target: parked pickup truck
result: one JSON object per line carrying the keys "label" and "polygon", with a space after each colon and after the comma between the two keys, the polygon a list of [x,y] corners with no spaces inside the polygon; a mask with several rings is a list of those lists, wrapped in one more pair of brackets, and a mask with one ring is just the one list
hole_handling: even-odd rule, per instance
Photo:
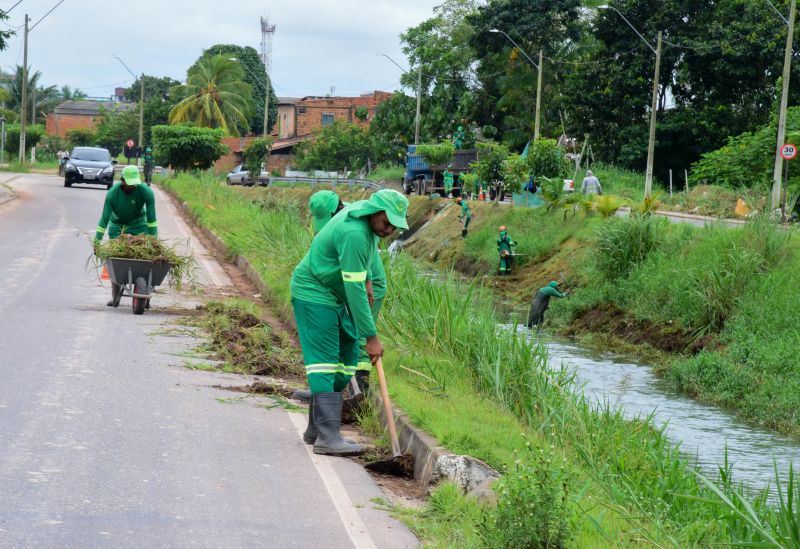
{"label": "parked pickup truck", "polygon": [[259,185],[264,185],[268,183],[270,175],[267,171],[261,171],[256,181],[250,177],[249,171],[246,170],[243,165],[237,165],[232,171],[227,174],[226,179],[226,183],[229,185],[243,185],[250,186],[258,184]]}
{"label": "parked pickup truck", "polygon": [[[429,166],[422,156],[416,153],[416,145],[408,145],[406,160],[406,170],[404,176],[403,187],[406,194],[411,194],[415,192],[420,195],[436,192],[443,194],[444,189],[443,182],[443,172],[449,165]],[[449,169],[454,175],[454,193],[459,194],[461,186],[458,176],[469,171],[471,164],[477,160],[477,149],[456,150],[449,164],[453,167]],[[434,170],[436,171],[434,180]]]}

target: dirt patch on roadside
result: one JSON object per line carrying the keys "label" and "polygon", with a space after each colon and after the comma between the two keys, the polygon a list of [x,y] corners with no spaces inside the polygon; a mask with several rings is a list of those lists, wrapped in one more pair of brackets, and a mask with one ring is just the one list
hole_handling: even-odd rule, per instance
{"label": "dirt patch on roadside", "polygon": [[215,388],[231,391],[251,394],[270,395],[278,395],[286,398],[290,397],[296,388],[281,380],[274,379],[267,381],[257,381],[248,385],[234,386],[213,385],[214,389]]}
{"label": "dirt patch on roadside", "polygon": [[633,319],[622,310],[612,305],[604,304],[586,311],[573,321],[566,331],[566,335],[574,336],[589,332],[600,333],[612,335],[628,343],[636,345],[647,345],[658,350],[675,354],[696,354],[711,342],[713,338],[699,338],[692,341],[692,336],[677,326],[669,324],[665,325],[656,324],[648,321]]}

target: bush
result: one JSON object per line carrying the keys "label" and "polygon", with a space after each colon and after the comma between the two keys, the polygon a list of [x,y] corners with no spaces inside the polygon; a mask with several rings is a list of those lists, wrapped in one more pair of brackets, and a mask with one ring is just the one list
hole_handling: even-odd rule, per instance
{"label": "bush", "polygon": [[[18,154],[19,150],[20,128],[20,124],[11,124],[6,126],[6,151],[12,155]],[[26,127],[26,147],[28,150],[32,147],[36,146],[41,139],[45,134],[45,128],[41,125],[30,125]]]}
{"label": "bush", "polygon": [[273,139],[269,137],[265,138],[256,138],[247,146],[243,152],[243,157],[245,169],[249,172],[251,180],[257,180],[260,174],[262,164],[266,166]]}
{"label": "bush", "polygon": [[74,128],[66,131],[66,140],[69,147],[71,149],[75,147],[79,147],[92,146],[96,144],[96,134],[92,129],[86,128]]}
{"label": "bush", "polygon": [[488,547],[539,548],[559,548],[566,547],[571,538],[569,496],[571,491],[572,475],[567,469],[565,459],[558,465],[558,458],[541,448],[529,447],[530,455],[527,460],[518,460],[513,467],[499,482],[497,506],[488,520],[491,526],[485,529],[484,536]]}
{"label": "bush", "polygon": [[551,139],[540,138],[532,143],[527,158],[528,167],[538,185],[541,177],[561,179],[567,177],[570,172],[572,165],[570,161],[565,157],[564,153],[555,140]]}
{"label": "bush", "polygon": [[172,166],[176,171],[201,170],[207,170],[228,151],[228,147],[220,143],[225,131],[220,129],[200,128],[187,125],[162,125],[151,127],[152,139],[156,164]]}
{"label": "bush", "polygon": [[353,124],[345,124],[336,120],[333,124],[324,127],[316,136],[316,140],[303,142],[297,147],[295,155],[297,160],[298,166],[301,170],[316,170],[337,171],[347,168],[351,170],[357,170],[366,165],[371,153],[371,143],[367,131]]}
{"label": "bush", "polygon": [[613,281],[627,276],[633,268],[642,263],[650,253],[658,247],[660,242],[659,233],[664,230],[667,220],[646,216],[635,215],[626,219],[617,218],[606,221],[598,230],[596,234],[596,267],[608,280]]}

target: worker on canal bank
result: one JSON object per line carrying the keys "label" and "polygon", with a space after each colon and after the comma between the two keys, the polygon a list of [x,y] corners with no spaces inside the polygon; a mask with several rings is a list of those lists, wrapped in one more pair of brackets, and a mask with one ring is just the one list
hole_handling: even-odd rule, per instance
{"label": "worker on canal bank", "polygon": [[587,170],[586,175],[582,182],[581,189],[581,194],[585,196],[595,194],[600,195],[604,194],[602,188],[598,178],[594,176],[591,170]]}
{"label": "worker on canal bank", "polygon": [[510,276],[513,265],[513,256],[512,247],[517,244],[509,237],[506,226],[501,226],[499,229],[499,235],[497,241],[497,248],[500,256],[499,275],[502,276]]}
{"label": "worker on canal bank", "polygon": [[527,327],[532,328],[533,326],[540,325],[544,320],[544,313],[549,307],[549,302],[551,297],[563,298],[567,295],[558,290],[558,282],[552,280],[548,285],[539,289],[532,302],[528,318]]}
{"label": "worker on canal bank", "polygon": [[466,197],[462,196],[457,199],[457,203],[461,206],[461,212],[458,220],[462,222],[462,238],[466,238],[468,233],[468,226],[471,220],[471,211]]}
{"label": "worker on canal bank", "polygon": [[[98,245],[107,231],[110,239],[115,239],[123,233],[134,235],[146,233],[153,236],[158,234],[154,192],[147,186],[142,184],[137,166],[127,166],[122,170],[120,182],[107,191],[102,214],[97,226],[94,242]],[[112,300],[108,302],[108,306],[115,306],[117,295],[122,288],[112,282]]]}
{"label": "worker on canal bank", "polygon": [[406,215],[409,201],[400,193],[387,188],[373,194],[370,199],[356,202],[347,206],[324,226],[313,240],[309,251],[294,271],[291,280],[291,298],[308,381],[312,396],[312,410],[304,439],[314,437],[314,453],[341,456],[362,454],[365,448],[341,438],[342,392],[355,372],[359,361],[359,337],[366,339],[365,350],[372,365],[383,355],[383,346],[377,334],[365,284],[370,266],[377,251],[377,239],[389,236],[397,229],[407,229]]}
{"label": "worker on canal bank", "polygon": [[452,193],[454,185],[454,178],[453,174],[449,169],[453,166],[449,164],[443,173],[443,177],[444,193],[446,197],[450,197]]}

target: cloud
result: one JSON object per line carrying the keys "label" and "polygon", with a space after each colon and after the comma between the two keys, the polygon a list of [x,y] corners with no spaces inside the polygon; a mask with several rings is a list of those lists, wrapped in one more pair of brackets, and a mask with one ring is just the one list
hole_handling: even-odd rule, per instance
{"label": "cloud", "polygon": [[[293,0],[269,3],[253,0],[212,1],[206,0],[143,0],[121,4],[98,0],[67,0],[29,34],[29,64],[33,70],[42,70],[42,84],[82,88],[93,96],[110,97],[115,85],[129,85],[133,78],[111,55],[118,55],[136,73],[185,79],[186,70],[207,47],[219,43],[231,43],[260,49],[260,16],[267,16],[275,26],[272,77],[279,95],[324,95],[332,84],[337,95],[348,95],[399,86],[400,70],[375,52],[387,53],[405,67],[407,62],[400,49],[399,33],[432,16],[432,8],[442,0]],[[8,26],[21,26],[26,10],[35,24],[58,0],[26,0],[12,11]],[[16,36],[11,38],[7,49],[0,53],[0,70],[8,72],[13,65],[22,64],[22,32],[21,28]]]}

